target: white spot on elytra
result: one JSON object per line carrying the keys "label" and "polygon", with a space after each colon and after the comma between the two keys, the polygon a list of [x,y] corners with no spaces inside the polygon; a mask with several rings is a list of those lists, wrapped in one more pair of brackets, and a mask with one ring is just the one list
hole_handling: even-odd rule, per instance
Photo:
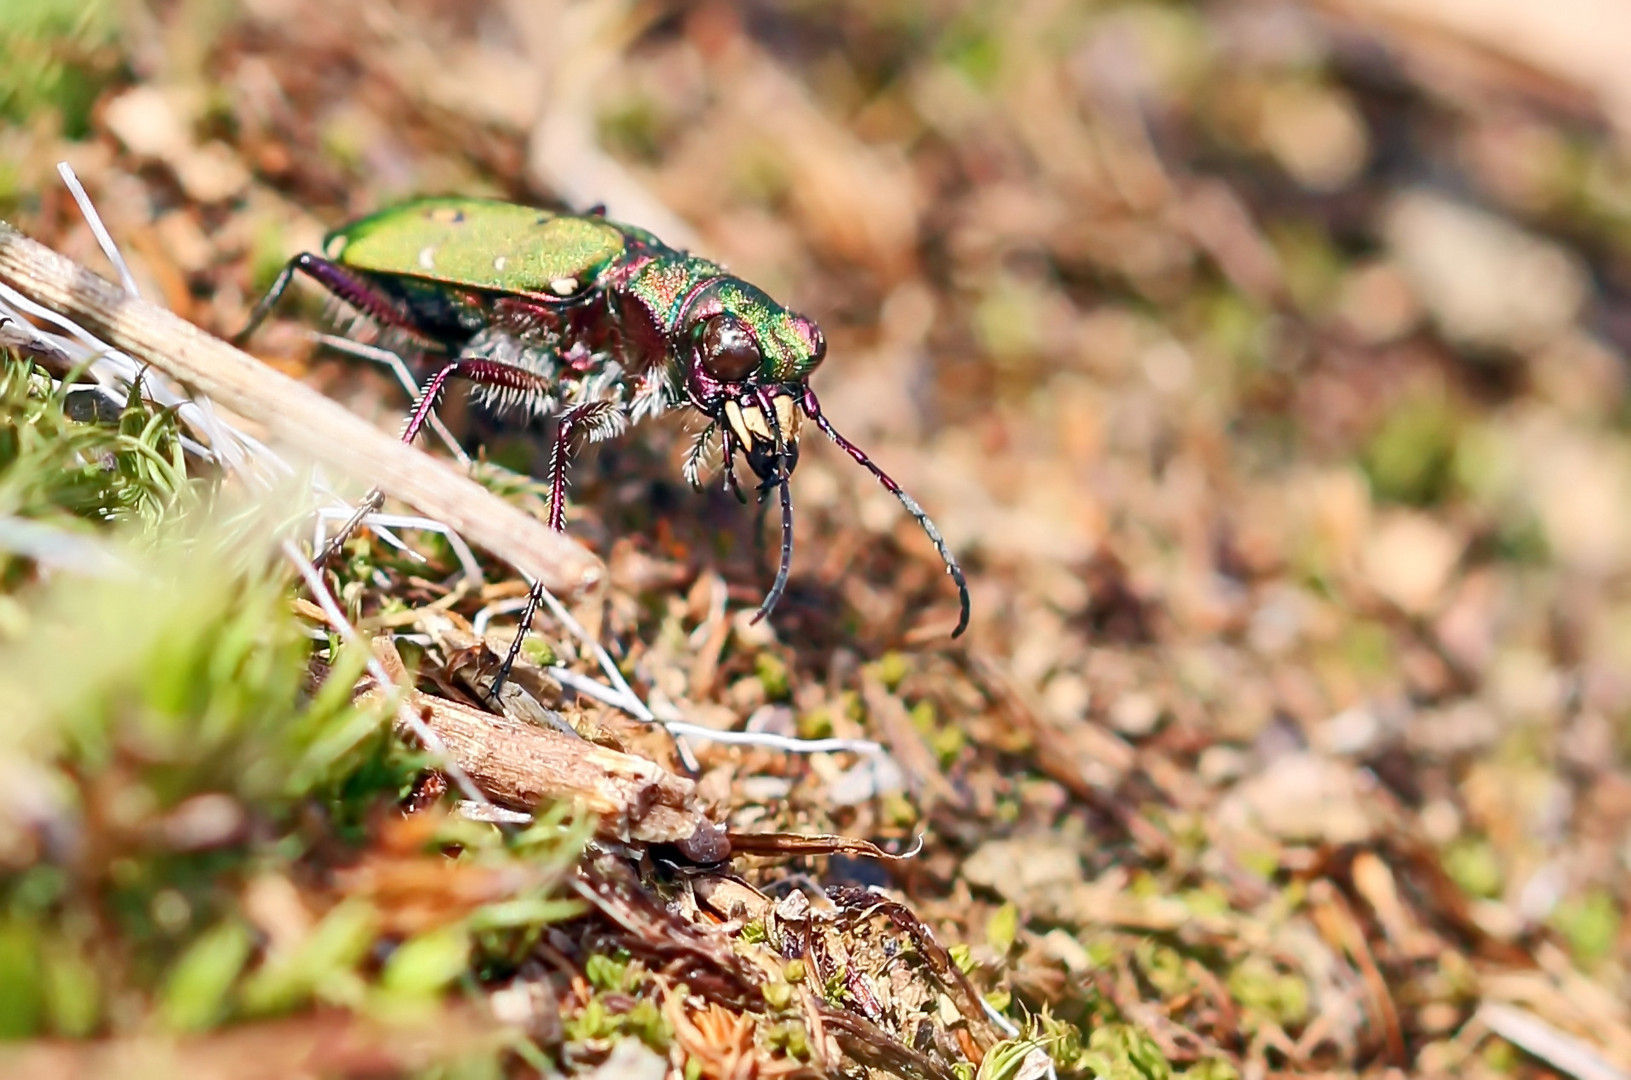
{"label": "white spot on elytra", "polygon": [[435,269],[434,259],[435,251],[434,246],[427,246],[422,248],[418,255],[418,265],[427,272]]}
{"label": "white spot on elytra", "polygon": [[507,256],[502,255],[495,258],[493,262],[494,271],[503,272],[507,264]]}
{"label": "white spot on elytra", "polygon": [[573,277],[555,279],[550,282],[550,288],[556,295],[564,297],[572,295],[578,288],[577,282]]}

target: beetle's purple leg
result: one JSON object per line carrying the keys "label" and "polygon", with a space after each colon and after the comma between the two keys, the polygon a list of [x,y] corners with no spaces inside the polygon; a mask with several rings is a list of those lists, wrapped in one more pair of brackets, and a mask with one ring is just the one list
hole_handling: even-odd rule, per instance
{"label": "beetle's purple leg", "polygon": [[735,471],[735,461],[740,445],[737,437],[729,424],[722,424],[720,428],[723,469],[726,488],[734,494],[740,503],[745,505],[748,501],[747,495],[743,490]]}
{"label": "beetle's purple leg", "polygon": [[[501,362],[478,358],[451,361],[435,373],[412,404],[401,434],[402,441],[412,443],[433,415],[435,405],[447,382],[456,378],[524,393],[548,394],[553,385],[535,373]],[[361,524],[363,518],[377,511],[383,502],[383,490],[375,488],[368,492],[354,513],[324,548],[317,561],[319,567],[326,565]]]}
{"label": "beetle's purple leg", "polygon": [[233,344],[241,346],[266,318],[288,288],[296,272],[307,275],[328,291],[377,321],[406,331],[419,338],[416,328],[393,299],[365,280],[337,263],[310,253],[302,253],[293,257],[282,269],[269,290],[255,306],[245,326],[231,339]]}
{"label": "beetle's purple leg", "polygon": [[498,702],[500,693],[519,655],[525,638],[530,631],[530,627],[543,600],[543,585],[535,581],[529,591],[517,625],[516,633],[495,677],[491,689],[491,696],[494,703]]}
{"label": "beetle's purple leg", "polygon": [[[549,525],[553,531],[564,532],[564,518],[566,475],[572,441],[580,430],[587,427],[591,436],[595,437],[597,425],[607,422],[617,407],[610,402],[596,401],[575,406],[560,416],[551,452],[550,471]],[[543,598],[542,585],[535,583],[530,591],[518,622],[516,634],[494,680],[492,692],[495,698],[508,677]]]}
{"label": "beetle's purple leg", "polygon": [[965,577],[937,528],[920,505],[860,449],[837,432],[822,412],[813,391],[807,388],[800,403],[803,410],[830,439],[873,475],[885,489],[894,495],[930,538],[959,590],[960,618],[951,636],[960,636],[968,625],[971,605]]}
{"label": "beetle's purple leg", "polygon": [[549,502],[549,526],[554,531],[564,531],[564,517],[566,474],[572,439],[581,423],[594,412],[598,411],[602,404],[597,402],[578,406],[568,410],[560,416],[552,446],[549,468],[550,493]]}

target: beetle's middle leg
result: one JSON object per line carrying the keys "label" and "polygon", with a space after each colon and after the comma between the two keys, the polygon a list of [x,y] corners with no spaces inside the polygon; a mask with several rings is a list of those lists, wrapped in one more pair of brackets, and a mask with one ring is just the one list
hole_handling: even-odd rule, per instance
{"label": "beetle's middle leg", "polygon": [[[402,442],[412,443],[434,415],[435,404],[448,381],[457,378],[487,386],[524,393],[547,395],[554,385],[542,376],[514,365],[481,358],[466,358],[449,362],[434,374],[413,402],[401,433]],[[317,560],[319,566],[325,565],[339,550],[367,516],[378,511],[385,497],[382,489],[375,487],[367,493],[355,512],[328,543]]]}
{"label": "beetle's middle leg", "polygon": [[[584,403],[569,409],[560,416],[552,447],[549,472],[550,478],[549,523],[552,531],[564,531],[566,475],[574,439],[583,433],[592,443],[614,436],[626,427],[627,417],[618,402],[601,400]],[[534,582],[518,621],[516,634],[494,681],[492,693],[496,696],[508,676],[543,598],[543,585]]]}

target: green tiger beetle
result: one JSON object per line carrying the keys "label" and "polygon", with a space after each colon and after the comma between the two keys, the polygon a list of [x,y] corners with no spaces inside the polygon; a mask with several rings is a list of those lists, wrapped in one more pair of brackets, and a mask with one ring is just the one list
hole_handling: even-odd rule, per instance
{"label": "green tiger beetle", "polygon": [[[958,637],[968,625],[970,604],[965,578],[937,528],[915,500],[827,420],[808,381],[825,356],[825,342],[817,325],[711,261],[668,247],[647,231],[606,219],[602,206],[577,216],[481,198],[421,198],[341,226],[325,238],[322,256],[305,252],[290,259],[235,340],[241,344],[266,317],[298,272],[423,352],[445,357],[410,408],[401,438],[411,442],[430,419],[439,394],[452,378],[470,382],[485,405],[559,417],[551,453],[549,525],[563,529],[565,470],[574,437],[596,441],[618,434],[629,424],[688,403],[708,418],[685,463],[685,478],[697,487],[709,440],[718,434],[726,484],[746,502],[731,465],[740,452],[758,479],[761,499],[776,488],[782,516],[779,570],[754,619],[767,617],[782,595],[790,572],[793,534],[790,476],[798,460],[801,419],[808,418],[896,497],[932,540],[959,591]],[[534,586],[497,682],[503,684],[542,598]],[[375,491],[329,549],[330,553],[381,499]]]}

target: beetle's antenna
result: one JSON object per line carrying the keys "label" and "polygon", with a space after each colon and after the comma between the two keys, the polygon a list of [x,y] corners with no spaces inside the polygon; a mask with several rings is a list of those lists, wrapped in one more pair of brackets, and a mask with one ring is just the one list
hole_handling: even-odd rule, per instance
{"label": "beetle's antenna", "polygon": [[960,605],[960,618],[951,636],[960,636],[966,629],[970,620],[971,604],[965,576],[937,528],[921,506],[859,448],[837,432],[822,412],[813,391],[806,387],[801,403],[803,410],[831,440],[871,473],[885,489],[892,493],[923,529],[935,546],[958,589]]}
{"label": "beetle's antenna", "polygon": [[781,513],[781,546],[778,570],[773,584],[751,622],[756,624],[770,614],[783,594],[789,578],[793,551],[793,521],[786,437],[782,431],[775,410],[766,396],[762,395],[763,411],[776,436],[778,473],[777,480]]}

